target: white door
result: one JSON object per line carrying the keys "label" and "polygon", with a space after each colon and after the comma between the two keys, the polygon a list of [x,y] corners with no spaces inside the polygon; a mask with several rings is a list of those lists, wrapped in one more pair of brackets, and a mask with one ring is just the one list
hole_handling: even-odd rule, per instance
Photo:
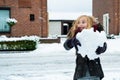
{"label": "white door", "polygon": [[103,14],[103,23],[104,29],[107,35],[108,33],[109,35],[109,13],[105,13],[107,14]]}

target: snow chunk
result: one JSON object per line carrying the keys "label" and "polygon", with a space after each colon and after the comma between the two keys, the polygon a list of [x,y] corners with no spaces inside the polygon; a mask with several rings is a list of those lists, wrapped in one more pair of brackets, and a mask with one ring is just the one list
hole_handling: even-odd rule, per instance
{"label": "snow chunk", "polygon": [[104,31],[98,32],[99,31],[94,32],[93,28],[90,29],[85,29],[81,32],[76,35],[76,38],[80,41],[81,45],[82,46],[78,46],[79,51],[77,52],[79,53],[84,57],[86,55],[91,59],[93,59],[99,57],[99,55],[95,55],[97,54],[95,52],[99,45],[100,46],[102,47],[104,42],[106,42],[107,38],[106,39],[106,35]]}

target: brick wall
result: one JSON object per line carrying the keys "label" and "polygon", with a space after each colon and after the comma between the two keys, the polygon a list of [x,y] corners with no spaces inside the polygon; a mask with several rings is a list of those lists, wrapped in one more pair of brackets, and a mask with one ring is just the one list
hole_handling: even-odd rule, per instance
{"label": "brick wall", "polygon": [[[48,20],[47,5],[47,0],[0,0],[0,7],[9,7],[11,11],[10,16],[13,18],[17,19],[18,23],[11,28],[11,33],[2,33],[2,35],[5,34],[5,35],[16,36],[22,36],[29,35],[27,36],[34,35],[35,35],[43,37],[47,37],[48,35]],[[30,21],[30,17],[31,15],[32,19]],[[34,20],[33,18],[34,16]]]}
{"label": "brick wall", "polygon": [[93,0],[93,16],[98,17],[99,20],[102,24],[103,22],[103,14],[108,13],[109,13],[110,18],[109,29],[110,34],[119,34],[120,32],[120,0],[103,0],[105,1],[97,0]]}

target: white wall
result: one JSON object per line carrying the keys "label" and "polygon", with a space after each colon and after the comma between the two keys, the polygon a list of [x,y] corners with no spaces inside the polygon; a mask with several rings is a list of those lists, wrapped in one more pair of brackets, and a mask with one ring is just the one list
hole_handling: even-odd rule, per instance
{"label": "white wall", "polygon": [[57,35],[61,35],[61,21],[57,22],[59,21],[49,21],[49,31],[48,29],[49,33],[48,31],[49,34],[47,35],[52,36]]}

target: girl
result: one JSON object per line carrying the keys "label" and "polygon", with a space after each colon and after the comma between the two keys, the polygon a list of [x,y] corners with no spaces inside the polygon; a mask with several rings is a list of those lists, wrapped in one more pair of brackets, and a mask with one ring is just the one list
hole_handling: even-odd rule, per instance
{"label": "girl", "polygon": [[[74,46],[76,50],[76,57],[77,55],[76,62],[76,66],[73,80],[101,80],[104,76],[102,68],[100,62],[100,58],[95,56],[96,57],[91,58],[90,56],[91,56],[91,52],[96,54],[93,55],[98,55],[105,52],[107,47],[107,45],[105,41],[102,46],[97,45],[99,46],[94,50],[96,51],[89,49],[92,45],[93,44],[88,44],[89,46],[87,51],[87,47],[84,45],[88,42],[83,41],[86,40],[83,38],[87,36],[81,37],[83,32],[88,33],[89,36],[89,31],[91,35],[95,34],[94,35],[102,33],[103,29],[102,25],[99,25],[101,24],[95,22],[95,18],[94,17],[86,16],[88,15],[83,15],[79,17],[78,17],[76,21],[73,24],[73,25],[67,35],[68,39],[65,41],[64,46],[65,49],[68,50],[72,49]],[[90,51],[90,55],[89,52],[89,50]],[[87,41],[90,42],[92,41]],[[92,29],[93,27],[93,31]],[[80,40],[79,38],[80,36]],[[83,47],[85,48],[82,48]]]}

